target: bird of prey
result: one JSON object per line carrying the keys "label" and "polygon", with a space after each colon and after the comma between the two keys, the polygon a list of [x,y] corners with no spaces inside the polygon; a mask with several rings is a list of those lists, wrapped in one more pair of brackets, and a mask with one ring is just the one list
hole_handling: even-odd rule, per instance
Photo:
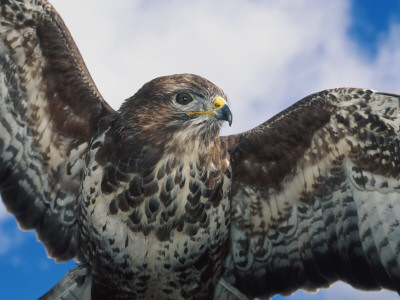
{"label": "bird of prey", "polygon": [[23,230],[35,229],[49,256],[59,261],[76,260],[79,264],[41,299],[242,299],[290,294],[298,289],[315,290],[341,279],[357,288],[370,290],[385,289],[400,291],[400,96],[363,89],[347,88],[327,90],[308,96],[259,126],[244,133],[220,137],[219,132],[223,122],[232,123],[232,114],[223,91],[206,79],[195,75],[181,74],[157,78],[147,83],[121,106],[120,111],[114,111],[100,95],[66,27],[58,14],[46,0],[0,0],[0,191],[7,210],[15,216]]}

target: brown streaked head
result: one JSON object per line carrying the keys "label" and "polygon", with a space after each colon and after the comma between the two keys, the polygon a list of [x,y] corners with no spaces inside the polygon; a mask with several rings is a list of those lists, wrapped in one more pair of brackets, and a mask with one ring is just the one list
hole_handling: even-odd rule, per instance
{"label": "brown streaked head", "polygon": [[219,132],[223,121],[228,121],[230,125],[232,121],[232,115],[230,110],[226,101],[227,98],[223,91],[205,78],[196,75],[188,74],[179,74],[175,75],[167,76],[157,78],[147,83],[132,97],[126,100],[120,110],[123,127],[120,131],[127,135],[134,135],[138,137],[144,138],[156,144],[162,144],[162,141],[168,141],[181,137],[186,140],[194,140],[198,138],[205,141],[213,139]]}

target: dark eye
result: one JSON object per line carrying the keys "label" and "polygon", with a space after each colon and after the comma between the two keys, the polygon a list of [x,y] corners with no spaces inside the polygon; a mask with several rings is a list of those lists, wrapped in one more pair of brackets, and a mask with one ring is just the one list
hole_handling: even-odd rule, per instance
{"label": "dark eye", "polygon": [[193,101],[193,100],[192,96],[186,93],[179,93],[178,95],[177,93],[176,99],[177,103],[178,103],[182,105],[186,105]]}

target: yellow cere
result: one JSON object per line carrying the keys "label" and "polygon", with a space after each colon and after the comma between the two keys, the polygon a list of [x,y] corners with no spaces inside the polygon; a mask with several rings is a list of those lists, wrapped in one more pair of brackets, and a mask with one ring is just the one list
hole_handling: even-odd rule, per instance
{"label": "yellow cere", "polygon": [[[219,96],[218,96],[214,99],[213,106],[214,110],[220,109],[221,107],[227,103],[225,99]],[[197,111],[193,112],[188,112],[189,115],[202,114],[208,114],[214,116],[214,112],[212,111]]]}
{"label": "yellow cere", "polygon": [[214,109],[219,109],[224,105],[227,103],[225,99],[219,96],[215,98],[213,103]]}

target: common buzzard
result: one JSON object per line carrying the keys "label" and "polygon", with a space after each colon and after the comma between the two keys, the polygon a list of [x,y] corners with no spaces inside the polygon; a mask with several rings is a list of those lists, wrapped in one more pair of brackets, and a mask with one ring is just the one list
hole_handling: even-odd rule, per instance
{"label": "common buzzard", "polygon": [[68,31],[58,14],[46,0],[2,0],[0,16],[0,184],[1,194],[8,211],[14,215],[23,229],[35,229],[49,256],[59,261],[74,259],[80,262],[42,299],[179,299],[240,299],[271,296],[278,293],[286,295],[298,289],[314,290],[340,279],[362,289],[389,289],[400,292],[400,96],[355,88],[327,90],[308,96],[261,125],[241,134],[219,137],[222,121],[233,122],[224,91],[205,79],[196,75],[182,74],[157,78],[146,84],[116,112],[105,102],[96,88]]}

